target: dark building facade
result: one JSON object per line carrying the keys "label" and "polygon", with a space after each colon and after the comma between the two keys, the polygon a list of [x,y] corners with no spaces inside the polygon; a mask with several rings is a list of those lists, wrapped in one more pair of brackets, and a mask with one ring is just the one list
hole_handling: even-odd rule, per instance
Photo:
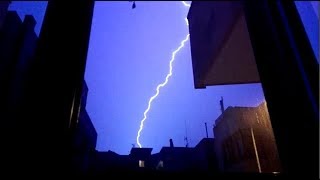
{"label": "dark building facade", "polygon": [[215,138],[215,145],[220,171],[225,172],[262,172],[266,173],[279,172],[281,171],[280,162],[274,136],[265,102],[256,107],[229,107],[217,118],[213,130]]}
{"label": "dark building facade", "polygon": [[0,1],[0,29],[1,29],[7,13],[9,5],[10,5],[11,1]]}
{"label": "dark building facade", "polygon": [[133,168],[138,170],[138,169],[142,168],[146,169],[150,169],[152,168],[151,157],[152,148],[132,148],[129,155],[130,159],[134,162],[134,164]]}
{"label": "dark building facade", "polygon": [[80,149],[86,150],[89,151],[94,151],[96,147],[97,137],[97,133],[93,124],[90,118],[86,109],[86,105],[88,92],[88,87],[86,81],[84,81],[83,86],[81,102],[81,107],[77,125],[77,129],[79,134],[79,138],[77,139],[81,140],[81,143],[79,143],[79,147],[81,147]]}
{"label": "dark building facade", "polygon": [[155,155],[158,159],[158,161],[156,165],[157,169],[164,171],[171,172],[181,172],[189,170],[190,171],[194,170],[193,171],[197,168],[195,150],[194,148],[182,147],[164,147],[160,150],[159,155]]}
{"label": "dark building facade", "polygon": [[117,173],[121,172],[123,173],[132,171],[134,169],[138,166],[136,161],[132,161],[129,156],[130,155],[120,155],[112,151],[102,152],[95,151],[93,158],[93,161],[90,162],[89,173],[93,175],[105,175],[107,176],[111,174],[120,175]]}
{"label": "dark building facade", "polygon": [[0,99],[6,100],[1,102],[1,103],[5,103],[8,101],[7,97],[8,97],[10,82],[12,79],[13,73],[16,66],[17,60],[19,53],[20,50],[19,43],[21,35],[21,30],[22,22],[19,16],[16,11],[9,11],[7,14],[1,30],[0,39],[0,81],[2,85],[1,91],[0,96],[4,96]]}
{"label": "dark building facade", "polygon": [[28,73],[33,60],[38,38],[34,30],[36,23],[34,17],[30,15],[26,15],[23,22],[21,20],[16,11],[8,11],[0,33],[0,74],[1,84],[4,86],[1,90],[1,96],[4,96],[2,103],[9,103],[4,105],[15,109],[18,105],[21,97],[24,90],[25,85],[27,82]]}
{"label": "dark building facade", "polygon": [[73,158],[72,165],[75,172],[76,173],[81,173],[85,174],[89,172],[92,161],[94,161],[94,158],[97,139],[97,133],[93,124],[86,110],[86,106],[88,91],[88,87],[85,81],[84,80],[81,101],[81,107],[77,123],[74,134],[73,147],[73,152],[72,154]]}
{"label": "dark building facade", "polygon": [[[19,149],[19,147],[30,147],[25,150],[28,156],[23,156],[18,162],[22,164],[20,169],[32,173],[31,169],[37,169],[37,171],[47,174],[69,174],[73,164],[74,136],[77,128],[81,106],[81,95],[83,86],[85,66],[86,62],[94,3],[95,2],[91,0],[80,1],[75,7],[74,3],[52,1],[48,1],[45,14],[40,32],[27,86],[24,92],[22,104],[17,119],[21,122],[21,127],[15,131],[20,143],[13,148]],[[39,151],[39,149],[44,149],[47,151]],[[30,161],[35,162],[30,165]]]}
{"label": "dark building facade", "polygon": [[214,138],[203,138],[194,148],[186,147],[176,147],[172,146],[168,147],[163,147],[160,152],[152,155],[154,169],[165,172],[197,172],[214,173],[218,172],[217,164],[216,155],[214,147]]}
{"label": "dark building facade", "polygon": [[[37,51],[35,67],[33,71],[32,81],[28,86],[25,103],[20,114],[21,128],[16,128],[3,123],[2,127],[11,129],[10,134],[20,138],[16,139],[7,136],[13,146],[7,145],[6,148],[19,149],[23,146],[25,151],[21,158],[11,159],[4,162],[11,162],[13,168],[28,172],[41,172],[58,174],[66,172],[69,154],[70,132],[77,127],[79,114],[82,85],[94,3],[92,0],[80,1],[75,7],[73,3],[49,1],[44,24],[44,28],[41,32],[40,45]],[[317,135],[319,124],[318,87],[319,83],[318,76],[318,64],[314,64],[316,61],[307,40],[296,12],[291,2],[279,1],[275,3],[262,0],[248,3],[244,1],[245,18],[257,63],[268,106],[280,151],[280,157],[287,173],[310,174],[318,173],[317,163],[318,145],[319,140]],[[195,77],[201,80],[195,80],[195,88],[202,88],[206,85],[254,82],[247,79],[236,79],[244,76],[231,76],[234,81],[226,81],[208,78],[207,74],[216,74],[218,67],[225,67],[220,64],[213,70],[199,70]],[[202,17],[190,24],[191,44],[195,44],[197,40],[195,33],[207,33],[206,29],[195,32],[194,28],[201,19],[215,16],[211,15]],[[5,60],[0,67],[11,67],[0,69],[0,74],[12,69],[10,64],[14,61],[8,61],[6,54],[11,50],[0,52],[1,58]],[[204,38],[196,45],[191,45],[193,49],[207,40],[217,38],[212,34],[208,33],[211,38]],[[192,52],[193,66],[202,64],[196,61]],[[2,45],[1,49],[10,47],[14,40],[8,44]],[[208,62],[200,67],[213,67]],[[250,130],[251,137],[256,134],[254,130]],[[9,152],[6,156],[15,155],[15,152]],[[4,90],[10,87],[3,83]],[[73,57],[66,61],[64,56]],[[222,72],[234,72],[229,69]],[[205,7],[209,4],[197,5]],[[207,12],[200,10],[198,14]],[[17,31],[13,28],[12,35]],[[281,118],[284,114],[288,118]],[[194,7],[192,2],[190,10]],[[65,28],[60,28],[62,23]],[[290,150],[294,155],[289,155]],[[296,139],[303,139],[301,142]],[[5,163],[6,167],[11,166]],[[214,33],[219,37],[219,33]],[[223,53],[227,55],[231,53]]]}
{"label": "dark building facade", "polygon": [[20,38],[18,44],[19,42],[20,49],[18,55],[14,58],[17,58],[10,85],[9,97],[10,99],[10,106],[18,107],[21,101],[27,82],[28,84],[28,79],[30,71],[32,65],[37,44],[38,38],[34,30],[36,23],[34,17],[30,15],[26,15],[23,22],[21,26]]}
{"label": "dark building facade", "polygon": [[[26,126],[29,121],[20,112],[23,96],[25,92],[25,88],[27,83],[30,70],[30,65],[32,64],[38,38],[34,31],[34,29],[36,22],[32,15],[26,15],[23,21],[20,18],[16,11],[8,11],[3,22],[0,32],[0,82],[1,86],[0,91],[0,110],[2,123],[1,130],[1,138],[2,146],[6,147],[3,154],[13,154],[11,157],[6,155],[3,159],[5,166],[9,169],[14,169],[19,168],[15,165],[20,162],[24,155],[17,151],[21,150],[21,144],[16,142],[23,142],[27,144],[26,147],[31,147],[28,143],[31,139],[21,140],[29,133],[33,131]],[[24,118],[19,118],[18,116],[22,116]],[[9,136],[5,135],[7,134],[12,134]]]}
{"label": "dark building facade", "polygon": [[153,155],[151,155],[152,148],[132,148],[129,155],[120,155],[112,151],[102,152],[95,151],[93,159],[90,164],[90,174],[97,175],[116,175],[120,176],[125,175],[128,173],[132,174],[136,173],[151,172],[155,170],[154,166]]}
{"label": "dark building facade", "polygon": [[212,173],[216,173],[219,172],[218,165],[215,148],[215,139],[213,138],[204,138],[195,146],[195,150],[197,155],[196,156],[198,163],[197,167],[202,171],[207,171]]}
{"label": "dark building facade", "polygon": [[218,172],[216,156],[214,145],[214,138],[203,138],[194,148],[184,147],[173,147],[175,146],[164,147],[157,153],[151,154],[153,148],[132,148],[129,155],[120,155],[112,151],[102,152],[96,151],[90,164],[90,174],[107,175],[122,175],[125,173],[154,173],[155,175],[180,173],[197,173],[214,174]]}

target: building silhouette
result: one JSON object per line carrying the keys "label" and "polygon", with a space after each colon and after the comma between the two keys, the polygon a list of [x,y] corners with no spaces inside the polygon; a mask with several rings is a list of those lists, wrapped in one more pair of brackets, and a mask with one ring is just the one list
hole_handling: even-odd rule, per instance
{"label": "building silhouette", "polygon": [[132,148],[129,155],[120,155],[112,151],[102,152],[95,151],[93,160],[90,162],[89,173],[97,175],[119,175],[125,173],[134,173],[132,174],[141,173],[167,174],[176,173],[202,173],[211,174],[218,173],[217,162],[214,149],[214,138],[203,138],[194,148],[188,147],[183,147],[165,146],[157,153],[151,154],[153,148]]}
{"label": "building silhouette", "polygon": [[118,176],[127,174],[131,174],[147,172],[151,172],[154,170],[153,163],[153,159],[151,154],[152,148],[134,148],[134,146],[131,150],[129,155],[120,155],[115,152],[111,151],[103,152],[95,151],[92,161],[90,163],[88,174],[92,175],[105,176],[117,175]]}
{"label": "building silhouette", "polygon": [[[22,104],[18,114],[17,121],[21,122],[20,127],[15,129],[15,134],[19,139],[19,145],[11,146],[15,149],[20,149],[20,147],[30,147],[25,149],[25,153],[29,156],[20,156],[15,163],[20,163],[23,170],[32,173],[32,169],[37,169],[36,173],[41,172],[45,174],[68,174],[73,172],[74,157],[74,139],[77,128],[81,106],[81,94],[83,86],[85,68],[94,3],[95,2],[91,0],[80,1],[76,6],[72,3],[52,1],[48,1],[35,53],[28,77],[28,82],[24,92]],[[31,161],[35,163],[30,164]]]}
{"label": "building silhouette", "polygon": [[130,152],[129,157],[133,163],[135,165],[131,168],[134,168],[135,170],[144,169],[142,170],[148,169],[152,169],[152,165],[151,156],[152,148],[135,148],[133,147]]}
{"label": "building silhouette", "polygon": [[172,146],[168,147],[163,147],[159,153],[153,154],[153,158],[154,164],[155,169],[166,172],[200,172],[213,173],[217,172],[217,163],[214,148],[214,138],[203,138],[194,148],[188,147],[176,147]]}
{"label": "building silhouette", "polygon": [[94,155],[93,161],[92,162],[91,160],[89,173],[92,175],[96,175],[98,176],[102,175],[110,176],[110,174],[119,175],[118,173],[124,173],[128,172],[133,171],[134,167],[138,166],[138,162],[132,161],[131,160],[129,156],[130,155],[120,155],[115,152],[109,150],[109,151],[105,152],[101,152],[97,151]]}
{"label": "building silhouette", "polygon": [[34,30],[36,23],[34,17],[30,15],[26,15],[22,22],[16,11],[8,11],[4,22],[0,32],[0,79],[3,86],[1,89],[2,103],[4,103],[5,107],[13,109],[18,107],[24,92],[24,88],[28,80],[28,73],[29,73],[31,64],[32,64],[38,38]]}
{"label": "building silhouette", "polygon": [[154,167],[158,170],[166,172],[182,172],[187,170],[192,171],[190,170],[195,170],[196,166],[196,161],[195,150],[194,148],[182,147],[176,147],[170,146],[168,147],[162,147],[159,153],[157,153],[153,155]]}
{"label": "building silhouette", "polygon": [[276,172],[280,172],[280,162],[271,124],[265,101],[256,107],[229,107],[223,111],[221,115],[217,118],[213,129],[215,140],[215,147],[220,171],[225,172],[262,172],[267,173]]}
{"label": "building silhouette", "polygon": [[84,81],[83,86],[81,98],[81,107],[77,123],[75,129],[73,143],[73,150],[72,154],[73,158],[72,163],[72,169],[78,174],[86,174],[89,172],[94,156],[96,146],[97,138],[97,133],[93,124],[90,118],[86,109],[86,105],[88,92],[88,87],[86,81]]}
{"label": "building silhouette", "polygon": [[10,5],[11,1],[0,1],[0,29],[1,29],[5,19],[8,9],[9,5]]}
{"label": "building silhouette", "polygon": [[20,47],[18,55],[14,58],[17,58],[15,63],[15,67],[13,73],[9,91],[10,105],[14,107],[20,106],[21,98],[23,98],[23,94],[28,81],[30,70],[33,62],[34,56],[35,51],[37,46],[38,38],[34,30],[35,28],[36,22],[33,16],[30,15],[26,15],[23,22],[21,26],[19,43],[18,46]]}
{"label": "building silhouette", "polygon": [[[2,86],[0,91],[1,103],[1,110],[5,119],[3,127],[10,128],[11,127],[18,131],[25,132],[28,130],[34,130],[39,125],[32,127],[22,114],[23,109],[23,105],[31,103],[30,100],[24,103],[26,96],[26,89],[30,84],[31,73],[34,69],[35,57],[36,47],[37,49],[38,38],[34,30],[36,23],[34,17],[30,15],[25,15],[23,22],[16,11],[5,11],[10,3],[0,2],[1,17],[0,20],[5,14],[0,31],[0,78]],[[71,149],[72,153],[70,170],[79,173],[87,173],[92,155],[95,149],[97,138],[97,133],[86,110],[86,105],[88,90],[86,82],[84,80],[82,91],[80,112],[72,135],[73,139],[70,141],[72,145]],[[14,144],[22,137],[18,135],[14,135],[9,139],[4,139],[4,144],[9,147],[15,147]],[[22,159],[19,154],[14,156],[16,156],[9,160],[13,166]],[[14,154],[15,150],[14,148],[10,148],[8,153]],[[30,146],[31,150],[36,147]],[[3,132],[8,131],[8,129],[1,131]]]}
{"label": "building silhouette", "polygon": [[38,38],[34,30],[36,22],[32,15],[26,15],[22,21],[16,11],[6,11],[8,3],[1,2],[1,18],[6,14],[4,19],[1,19],[2,26],[0,29],[0,82],[1,86],[0,91],[0,105],[1,121],[2,125],[0,129],[1,133],[1,141],[4,148],[4,154],[11,154],[11,156],[4,156],[3,161],[8,169],[14,169],[19,168],[15,165],[20,162],[23,157],[22,153],[20,153],[21,147],[20,143],[26,143],[26,147],[31,147],[28,143],[30,139],[22,140],[27,134],[22,131],[29,132],[33,131],[26,126],[29,121],[20,113],[20,111],[24,97],[25,89],[27,84],[30,71],[30,65],[32,64]]}
{"label": "building silhouette", "polygon": [[9,11],[7,14],[2,26],[0,34],[0,82],[2,87],[0,91],[0,96],[2,100],[1,102],[2,106],[8,110],[9,97],[8,97],[10,90],[10,86],[12,79],[13,73],[16,67],[17,57],[20,47],[19,48],[20,31],[22,22],[16,11]]}

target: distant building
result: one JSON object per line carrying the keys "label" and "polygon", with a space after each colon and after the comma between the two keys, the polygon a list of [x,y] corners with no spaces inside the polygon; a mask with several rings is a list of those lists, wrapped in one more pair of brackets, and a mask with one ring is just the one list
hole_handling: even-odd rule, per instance
{"label": "distant building", "polygon": [[125,172],[132,171],[133,167],[137,167],[137,163],[131,160],[129,156],[130,155],[120,155],[110,150],[106,152],[99,152],[97,151],[94,153],[93,160],[90,165],[90,173],[92,174],[101,175],[105,174],[109,175],[113,173],[120,172],[120,171]]}
{"label": "distant building", "polygon": [[136,169],[141,168],[150,169],[152,168],[151,157],[152,148],[132,148],[129,155],[130,159],[134,162],[134,167],[132,167]]}
{"label": "distant building", "polygon": [[77,125],[77,129],[76,134],[77,132],[76,144],[77,148],[82,150],[83,151],[91,152],[95,151],[97,139],[97,133],[93,124],[90,118],[86,109],[86,105],[88,92],[88,87],[86,81],[84,81],[83,84],[81,100],[81,107]]}
{"label": "distant building", "polygon": [[280,172],[280,162],[277,149],[276,144],[265,101],[256,107],[228,107],[225,111],[222,106],[223,113],[217,118],[213,129],[215,140],[215,150],[217,154],[219,169],[223,172]]}
{"label": "distant building", "polygon": [[160,172],[169,173],[198,172],[213,173],[218,172],[216,156],[214,149],[214,138],[203,138],[194,148],[182,147],[173,147],[173,142],[171,139],[170,142],[171,146],[167,147],[163,147],[159,153],[151,154],[153,148],[132,148],[129,155],[120,155],[116,153],[111,151],[103,152],[95,152],[93,159],[89,168],[91,173],[96,174],[116,174],[120,172],[124,173],[127,172],[131,173],[142,172],[149,172],[153,173]]}
{"label": "distant building", "polygon": [[196,168],[196,165],[195,160],[196,162],[195,152],[194,148],[180,147],[163,147],[158,154],[154,155],[157,159],[156,163],[155,165],[156,169],[166,171],[172,172],[176,172],[188,170],[192,170]]}
{"label": "distant building", "polygon": [[91,174],[106,175],[122,173],[148,172],[155,170],[153,162],[153,155],[151,155],[152,148],[132,148],[129,155],[120,155],[112,151],[102,152],[95,151],[93,158],[93,161],[91,162],[90,171]]}
{"label": "distant building", "polygon": [[[203,138],[194,148],[184,147],[176,147],[172,146],[168,147],[163,147],[158,154],[153,154],[153,163],[156,170],[171,172],[217,172],[217,166],[215,154],[214,149],[214,139],[210,138]],[[171,140],[169,144],[173,144]]]}

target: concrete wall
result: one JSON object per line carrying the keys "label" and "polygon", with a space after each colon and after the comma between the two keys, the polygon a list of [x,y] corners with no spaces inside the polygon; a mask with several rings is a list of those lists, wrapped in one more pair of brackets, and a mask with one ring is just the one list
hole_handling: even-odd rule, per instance
{"label": "concrete wall", "polygon": [[203,76],[206,72],[210,62],[212,56],[217,53],[225,40],[226,36],[231,32],[232,26],[235,22],[237,18],[238,13],[240,12],[241,8],[240,2],[230,1],[216,1],[212,2],[194,1],[191,6],[188,16],[189,24],[191,50],[193,69],[194,79],[196,88],[202,86]]}
{"label": "concrete wall", "polygon": [[252,138],[251,128],[252,128],[254,136],[262,172],[267,172],[280,171],[281,168],[276,145],[270,121],[265,104],[264,102],[257,107],[228,107],[224,113],[216,120],[216,124],[213,130],[215,138],[215,151],[217,154],[219,169],[224,172],[258,172],[257,159]]}

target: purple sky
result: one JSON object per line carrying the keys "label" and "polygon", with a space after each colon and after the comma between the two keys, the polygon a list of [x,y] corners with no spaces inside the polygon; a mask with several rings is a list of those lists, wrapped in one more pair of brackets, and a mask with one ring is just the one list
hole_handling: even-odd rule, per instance
{"label": "purple sky", "polygon": [[[156,86],[164,80],[169,70],[169,63],[172,51],[177,48],[188,33],[188,28],[185,23],[185,19],[188,9],[179,2],[137,2],[137,8],[132,10],[129,2],[96,2],[85,78],[89,87],[89,94],[87,108],[99,134],[97,148],[99,150],[106,150],[110,149],[122,154],[128,153],[133,143],[136,143],[136,137],[138,129],[149,99],[155,93]],[[158,98],[154,100],[143,130],[141,136],[141,142],[144,147],[154,147],[153,153],[158,152],[161,147],[169,144],[169,139],[172,138],[176,146],[184,146],[185,126],[185,120],[191,147],[197,144],[205,135],[204,122],[208,123],[210,137],[213,137],[212,129],[213,121],[220,115],[219,98],[224,96],[226,106],[231,105],[254,105],[264,99],[260,84],[252,85],[209,87],[208,89],[194,90],[189,41],[177,55],[173,65],[173,74],[166,86],[160,90]]]}
{"label": "purple sky", "polygon": [[[169,63],[172,51],[174,51],[189,32],[184,19],[189,11],[181,2],[136,2],[137,8],[132,10],[130,2],[101,2],[97,1],[95,5],[85,78],[89,87],[87,110],[98,133],[97,150],[102,151],[112,150],[120,154],[128,154],[133,144],[136,144],[136,137],[143,114],[147,107],[149,98],[155,94],[157,85],[163,82],[169,70]],[[220,115],[219,99],[222,95],[226,106],[255,106],[264,99],[261,84],[218,86],[194,90],[190,49],[190,45],[188,41],[185,47],[177,54],[173,66],[173,73],[167,85],[161,89],[158,97],[154,100],[143,130],[141,136],[141,142],[144,147],[154,147],[153,153],[158,152],[162,146],[168,146],[170,137],[176,146],[185,146],[184,138],[187,130],[190,145],[195,146],[205,135],[205,129],[204,122],[208,123],[209,136],[213,137],[212,127],[215,119]],[[26,14],[33,14],[38,22],[36,29],[38,35],[46,7],[46,2],[12,2],[10,9],[17,10],[21,18]],[[311,27],[313,34],[312,38],[317,37]]]}

